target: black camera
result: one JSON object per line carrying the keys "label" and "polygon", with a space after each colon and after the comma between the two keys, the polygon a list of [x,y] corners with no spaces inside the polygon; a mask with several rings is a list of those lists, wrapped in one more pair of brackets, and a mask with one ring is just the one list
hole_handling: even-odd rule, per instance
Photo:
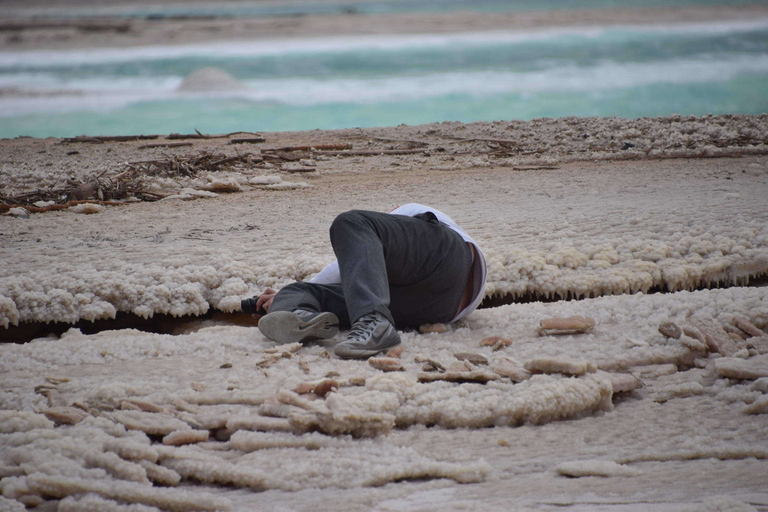
{"label": "black camera", "polygon": [[241,300],[241,311],[244,313],[251,314],[266,315],[267,311],[262,308],[257,308],[258,295],[250,298]]}

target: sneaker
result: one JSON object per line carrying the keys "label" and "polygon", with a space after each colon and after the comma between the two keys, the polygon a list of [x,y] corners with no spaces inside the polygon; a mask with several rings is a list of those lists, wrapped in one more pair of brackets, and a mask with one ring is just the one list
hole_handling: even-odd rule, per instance
{"label": "sneaker", "polygon": [[335,354],[342,358],[366,358],[399,345],[401,340],[393,325],[381,313],[373,313],[360,317],[353,325],[345,341],[338,344],[334,349]]}
{"label": "sneaker", "polygon": [[298,309],[293,311],[278,311],[267,314],[259,320],[258,327],[262,334],[269,339],[282,344],[308,341],[320,338],[324,339],[331,338],[337,334],[339,321],[336,315],[330,312],[315,312]]}

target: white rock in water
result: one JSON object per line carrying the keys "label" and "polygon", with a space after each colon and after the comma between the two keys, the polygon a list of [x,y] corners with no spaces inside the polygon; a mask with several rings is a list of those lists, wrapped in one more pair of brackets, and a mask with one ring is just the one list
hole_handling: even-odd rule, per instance
{"label": "white rock in water", "polygon": [[212,92],[239,91],[248,90],[247,86],[220,68],[208,67],[196,70],[187,76],[178,87],[177,90],[183,92]]}

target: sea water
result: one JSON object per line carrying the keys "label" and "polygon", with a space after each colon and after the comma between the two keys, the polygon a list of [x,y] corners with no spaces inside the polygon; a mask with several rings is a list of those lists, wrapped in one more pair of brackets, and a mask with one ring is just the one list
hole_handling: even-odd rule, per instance
{"label": "sea water", "polygon": [[[631,118],[674,114],[768,113],[768,20],[692,24],[545,29],[527,31],[424,35],[360,36],[62,51],[0,52],[0,137],[97,135],[190,132],[278,131],[382,126],[450,121],[485,121],[568,116],[614,116]],[[245,90],[187,93],[176,90],[185,77],[197,69],[217,66],[245,84]]]}

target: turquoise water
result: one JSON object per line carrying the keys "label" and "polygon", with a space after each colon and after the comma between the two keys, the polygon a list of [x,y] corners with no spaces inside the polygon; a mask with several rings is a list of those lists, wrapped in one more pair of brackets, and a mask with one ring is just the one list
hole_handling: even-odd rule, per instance
{"label": "turquoise water", "polygon": [[[416,124],[440,121],[484,121],[573,115],[633,117],[681,114],[768,113],[768,20],[745,23],[722,23],[661,27],[565,29],[528,32],[414,36],[365,36],[233,44],[21,53],[0,52],[0,87],[10,92],[0,96],[0,137],[190,132],[279,131]],[[225,70],[246,85],[245,91],[189,94],[175,91],[183,78],[195,70],[212,66]]]}

